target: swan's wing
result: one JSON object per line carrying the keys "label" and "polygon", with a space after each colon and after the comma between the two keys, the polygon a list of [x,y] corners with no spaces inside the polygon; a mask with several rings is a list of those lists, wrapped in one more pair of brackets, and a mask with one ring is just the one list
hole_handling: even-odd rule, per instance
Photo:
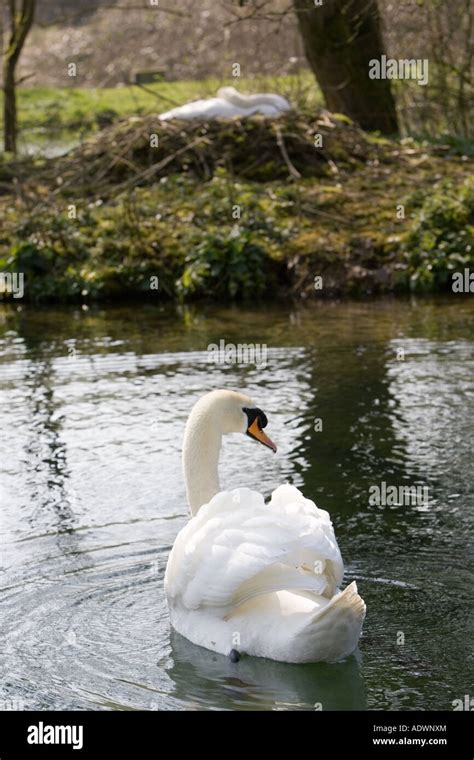
{"label": "swan's wing", "polygon": [[233,87],[222,87],[217,92],[218,97],[236,106],[243,115],[250,115],[254,113],[260,113],[266,115],[278,115],[291,109],[289,102],[283,97],[279,95],[271,93],[256,93],[248,95],[244,95],[240,93]]}
{"label": "swan's wing", "polygon": [[217,607],[234,607],[249,599],[271,591],[296,589],[331,596],[342,580],[343,570],[342,560],[328,513],[319,509],[293,486],[285,485],[275,491],[269,504],[265,504],[262,495],[247,488],[217,494],[179,533],[169,558],[165,582],[167,595],[172,598],[178,598],[188,610],[204,606]]}
{"label": "swan's wing", "polygon": [[238,111],[232,104],[221,98],[210,98],[208,99],[203,99],[191,102],[182,106],[177,107],[160,115],[160,120],[180,119],[185,120],[200,119],[204,120],[221,117],[228,118],[236,115]]}

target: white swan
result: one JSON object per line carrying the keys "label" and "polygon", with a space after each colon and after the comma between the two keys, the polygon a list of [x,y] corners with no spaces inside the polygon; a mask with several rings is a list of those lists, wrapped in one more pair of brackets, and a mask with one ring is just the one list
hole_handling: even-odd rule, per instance
{"label": "white swan", "polygon": [[365,606],[354,581],[342,592],[338,590],[343,576],[343,564],[328,512],[318,508],[297,489],[289,484],[277,487],[267,505],[259,493],[244,487],[221,492],[218,479],[218,460],[222,435],[233,432],[245,433],[276,452],[276,447],[263,431],[268,421],[247,396],[231,391],[215,390],[202,397],[193,408],[186,426],[183,448],[183,462],[188,501],[193,516],[177,536],[168,561],[165,578],[165,588],[172,626],[192,642],[213,651],[237,658],[242,653],[287,662],[335,661],[348,655],[356,648],[365,615]]}
{"label": "white swan", "polygon": [[231,118],[237,116],[245,117],[257,113],[269,116],[277,116],[291,109],[289,102],[283,97],[275,94],[263,93],[248,95],[242,95],[233,87],[223,87],[218,90],[217,97],[199,100],[175,108],[160,115],[160,120],[180,119],[187,120],[197,119],[206,120],[218,118]]}

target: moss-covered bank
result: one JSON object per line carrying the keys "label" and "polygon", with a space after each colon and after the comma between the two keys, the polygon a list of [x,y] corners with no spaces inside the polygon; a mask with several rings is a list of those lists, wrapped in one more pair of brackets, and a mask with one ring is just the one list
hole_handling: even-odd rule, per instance
{"label": "moss-covered bank", "polygon": [[447,146],[431,146],[385,140],[365,134],[342,118],[325,113],[316,118],[292,114],[277,121],[260,119],[205,124],[162,124],[153,116],[127,120],[105,130],[67,156],[57,159],[0,164],[0,271],[25,272],[27,298],[34,300],[100,299],[145,293],[155,298],[254,298],[270,294],[306,296],[314,292],[314,277],[322,276],[322,295],[450,289],[451,273],[474,264],[474,185],[471,160],[452,154]]}

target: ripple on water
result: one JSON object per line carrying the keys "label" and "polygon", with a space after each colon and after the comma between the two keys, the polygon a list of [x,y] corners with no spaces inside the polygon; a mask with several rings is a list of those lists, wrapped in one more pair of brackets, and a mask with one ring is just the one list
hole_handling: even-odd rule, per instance
{"label": "ripple on water", "polygon": [[[433,321],[431,307],[384,305],[332,305],[316,312],[226,313],[226,318],[167,319],[161,312],[102,312],[84,317],[42,313],[0,324],[0,389],[4,400],[0,422],[0,460],[2,464],[2,560],[0,610],[6,646],[2,653],[2,694],[31,708],[168,709],[310,709],[443,708],[469,690],[470,640],[473,579],[467,544],[472,531],[471,470],[473,377],[471,339],[449,312]],[[369,609],[359,654],[337,665],[295,666],[244,657],[238,664],[194,646],[169,630],[162,582],[169,549],[187,517],[180,461],[182,430],[191,405],[199,394],[216,386],[245,387],[267,412],[280,455],[275,457],[236,436],[226,441],[222,464],[222,484],[242,484],[268,493],[289,478],[331,513],[347,567],[347,581],[355,577]],[[223,325],[228,336],[239,333],[269,343],[268,368],[209,366],[205,346],[222,337]],[[383,480],[396,484],[429,483],[430,508],[369,507],[368,487]],[[323,432],[314,432],[315,418],[323,419]],[[395,360],[398,348],[404,348],[405,361]]]}

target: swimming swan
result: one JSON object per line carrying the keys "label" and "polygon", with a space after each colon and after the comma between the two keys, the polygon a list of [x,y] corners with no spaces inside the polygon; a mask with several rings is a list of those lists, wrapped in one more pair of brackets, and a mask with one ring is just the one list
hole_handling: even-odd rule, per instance
{"label": "swimming swan", "polygon": [[233,87],[223,87],[218,90],[217,97],[199,100],[175,108],[160,115],[160,120],[180,119],[187,120],[198,119],[205,120],[217,118],[231,118],[237,116],[250,116],[256,113],[269,116],[277,116],[284,112],[288,111],[291,107],[287,100],[279,95],[264,93],[249,95],[242,95]]}
{"label": "swimming swan", "polygon": [[222,435],[234,432],[246,434],[274,451],[276,447],[264,431],[267,421],[265,414],[246,396],[233,391],[215,390],[202,397],[193,408],[186,425],[183,447],[183,463],[187,494],[192,517],[178,535],[169,557],[165,577],[165,588],[172,626],[196,645],[238,659],[241,653],[286,662],[334,661],[349,655],[356,648],[365,615],[365,606],[354,581],[343,591],[338,591],[343,577],[343,563],[328,513],[318,508],[297,489],[289,484],[278,486],[267,505],[261,494],[246,487],[221,492],[218,479],[218,461]]}

